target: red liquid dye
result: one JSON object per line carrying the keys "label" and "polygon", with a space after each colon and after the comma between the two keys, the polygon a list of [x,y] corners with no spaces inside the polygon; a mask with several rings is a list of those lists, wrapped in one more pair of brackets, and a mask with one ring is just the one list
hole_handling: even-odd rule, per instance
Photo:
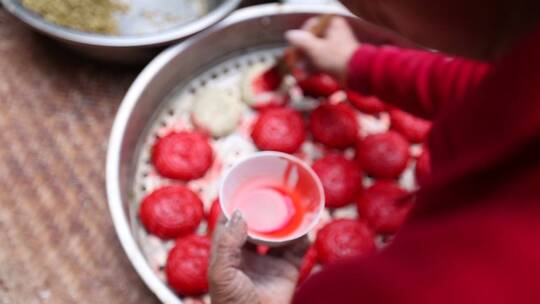
{"label": "red liquid dye", "polygon": [[270,180],[266,178],[255,179],[241,186],[233,196],[230,206],[231,211],[238,209],[242,214],[250,232],[266,237],[274,237],[276,238],[285,237],[295,232],[302,223],[306,212],[306,209],[298,192],[296,189],[289,189],[286,182],[291,171],[288,167],[283,181]]}

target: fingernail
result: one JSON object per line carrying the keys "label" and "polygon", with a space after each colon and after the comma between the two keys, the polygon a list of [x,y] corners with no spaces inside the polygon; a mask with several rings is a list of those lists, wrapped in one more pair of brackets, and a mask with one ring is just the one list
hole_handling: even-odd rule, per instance
{"label": "fingernail", "polygon": [[240,211],[241,210],[236,209],[233,213],[230,219],[227,224],[227,227],[234,226],[236,225],[244,219],[242,219],[242,215]]}
{"label": "fingernail", "polygon": [[240,211],[240,210],[237,209],[233,212],[232,221],[235,223],[242,221],[242,215]]}

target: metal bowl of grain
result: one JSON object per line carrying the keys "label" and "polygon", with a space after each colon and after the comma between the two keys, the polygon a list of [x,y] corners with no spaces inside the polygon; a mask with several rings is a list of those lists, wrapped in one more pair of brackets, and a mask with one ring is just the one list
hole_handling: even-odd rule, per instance
{"label": "metal bowl of grain", "polygon": [[[238,79],[257,62],[272,63],[282,51],[285,44],[283,35],[286,30],[298,28],[310,17],[325,13],[332,13],[346,16],[361,40],[376,43],[403,43],[390,34],[367,24],[336,7],[268,4],[238,10],[215,27],[166,50],[149,64],[131,86],[120,107],[113,127],[109,144],[106,174],[108,201],[115,228],[126,254],[139,275],[160,300],[170,304],[202,302],[208,303],[208,296],[194,299],[177,295],[167,285],[162,268],[172,241],[165,242],[148,234],[142,226],[138,217],[138,209],[143,196],[161,183],[171,183],[153,173],[149,155],[152,146],[160,132],[177,125],[190,117],[189,109],[193,95],[210,87],[218,86],[227,90],[233,96],[239,95]],[[242,157],[242,146],[233,136],[219,143],[221,167],[226,168],[226,153],[235,157]],[[215,188],[203,188],[190,183],[190,187],[195,187],[203,200],[207,211],[215,192]],[[211,177],[219,181],[220,176]]]}
{"label": "metal bowl of grain", "polygon": [[217,23],[236,9],[242,0],[155,0],[151,1],[139,0],[1,0],[5,8],[23,22],[35,30],[64,43],[68,46],[92,57],[112,61],[130,63],[143,61],[152,58],[162,47],[179,41],[195,34]]}

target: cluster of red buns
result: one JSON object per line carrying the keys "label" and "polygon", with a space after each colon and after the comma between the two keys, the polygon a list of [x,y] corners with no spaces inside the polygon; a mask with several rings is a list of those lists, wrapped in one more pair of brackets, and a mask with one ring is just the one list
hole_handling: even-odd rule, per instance
{"label": "cluster of red buns", "polygon": [[[251,138],[258,149],[278,151],[292,154],[299,153],[306,141],[313,141],[325,151],[323,156],[315,160],[312,165],[322,182],[326,198],[326,207],[333,211],[355,203],[359,214],[357,219],[334,219],[318,231],[315,241],[306,254],[300,273],[299,282],[303,281],[317,264],[324,265],[348,257],[368,254],[376,250],[375,235],[394,235],[404,221],[413,203],[413,195],[399,186],[398,179],[411,162],[410,145],[425,142],[431,123],[389,106],[376,98],[364,96],[352,91],[343,91],[338,83],[329,75],[300,73],[303,77],[297,77],[297,84],[307,97],[320,99],[318,107],[310,112],[301,112],[288,105],[289,98],[281,98],[279,102],[267,104],[263,107],[253,106],[259,115],[251,127]],[[217,199],[206,214],[200,197],[186,185],[176,184],[159,188],[146,196],[140,207],[140,220],[148,232],[164,240],[175,240],[175,246],[170,250],[165,268],[168,284],[181,295],[196,296],[208,292],[207,270],[210,247],[210,238],[221,212]],[[152,162],[156,170],[161,176],[186,183],[204,176],[213,163],[214,153],[209,137],[202,132],[184,131],[170,133],[156,140],[152,152]],[[389,131],[362,137],[359,113],[378,116],[387,111],[392,125]],[[424,149],[416,164],[416,176],[419,185],[429,180],[430,164],[428,151]],[[276,77],[268,77],[267,72],[263,77],[253,80],[254,91],[277,90]],[[207,221],[207,231],[205,235],[195,234],[203,219]],[[331,96],[338,93],[346,97],[342,102],[333,102]],[[363,188],[366,175],[373,181],[369,187]],[[354,157],[345,151],[354,151]]]}
{"label": "cluster of red buns", "polygon": [[[365,255],[375,251],[375,235],[391,235],[396,233],[406,218],[412,206],[414,195],[399,186],[398,180],[411,161],[410,148],[411,144],[421,144],[425,142],[431,127],[430,122],[387,105],[376,97],[363,95],[350,90],[344,90],[346,102],[333,102],[331,96],[339,92],[343,92],[338,83],[328,75],[318,73],[313,75],[299,74],[303,77],[297,83],[306,96],[320,99],[320,105],[308,114],[302,114],[290,108],[281,106],[263,109],[252,133],[253,141],[260,149],[294,153],[299,151],[304,141],[310,139],[323,145],[326,154],[313,162],[313,168],[320,178],[325,192],[327,208],[334,209],[344,207],[356,203],[359,219],[335,219],[318,231],[315,242],[307,252],[300,273],[299,283],[303,281],[318,263],[323,265],[347,257]],[[380,116],[384,111],[388,113],[391,123],[390,130],[382,133],[372,134],[361,138],[360,133],[361,128],[357,110],[366,115]],[[429,178],[430,169],[429,152],[424,148],[416,163],[416,182],[421,185]],[[363,188],[365,175],[373,179],[373,183],[368,188]],[[354,150],[355,158],[346,158],[346,149]]]}

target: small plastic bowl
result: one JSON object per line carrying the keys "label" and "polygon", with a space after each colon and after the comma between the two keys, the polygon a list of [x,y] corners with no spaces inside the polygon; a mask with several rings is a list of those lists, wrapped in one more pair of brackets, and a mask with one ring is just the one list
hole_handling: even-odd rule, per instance
{"label": "small plastic bowl", "polygon": [[325,204],[324,191],[320,180],[314,171],[303,161],[288,154],[277,152],[257,152],[239,162],[226,172],[223,178],[219,191],[220,204],[225,216],[229,219],[233,211],[231,205],[233,199],[240,187],[252,181],[259,179],[281,181],[289,188],[294,188],[299,199],[299,203],[304,208],[305,212],[301,222],[295,229],[283,236],[275,236],[263,235],[248,228],[248,235],[251,242],[274,247],[285,245],[304,236],[314,228],[319,221]]}

